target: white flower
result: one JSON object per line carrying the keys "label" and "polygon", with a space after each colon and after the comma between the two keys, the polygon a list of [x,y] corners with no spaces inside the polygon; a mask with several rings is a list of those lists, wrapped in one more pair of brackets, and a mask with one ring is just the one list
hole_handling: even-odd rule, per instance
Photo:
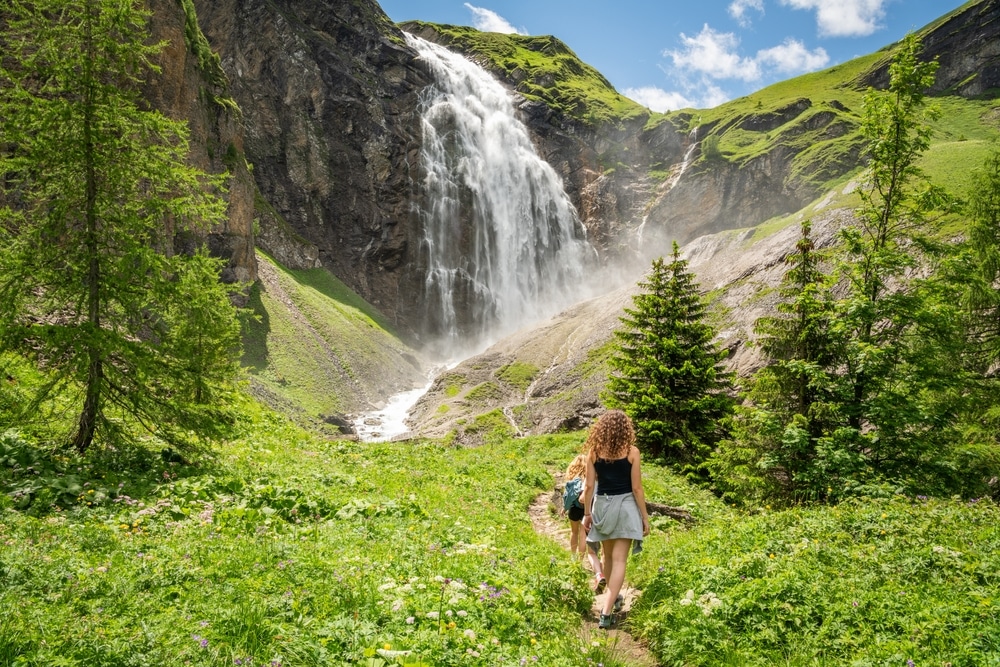
{"label": "white flower", "polygon": [[405,621],[406,623],[411,625],[415,623],[415,617],[411,616],[408,616]]}
{"label": "white flower", "polygon": [[464,618],[468,616],[468,612],[464,610],[460,610],[456,612],[457,616]]}
{"label": "white flower", "polygon": [[474,631],[471,629],[467,629],[463,631],[463,635],[471,641],[473,641],[476,639],[476,635]]}
{"label": "white flower", "polygon": [[431,611],[426,613],[426,617],[431,619],[435,619],[439,618],[440,615],[438,611]]}
{"label": "white flower", "polygon": [[378,589],[380,592],[388,590],[393,588],[396,586],[395,582],[390,581],[379,586]]}
{"label": "white flower", "polygon": [[391,609],[393,610],[391,611],[398,611],[402,608],[404,604],[402,600],[396,600],[393,604]]}
{"label": "white flower", "polygon": [[446,610],[445,615],[450,618],[453,614],[453,611],[449,609],[450,610]]}

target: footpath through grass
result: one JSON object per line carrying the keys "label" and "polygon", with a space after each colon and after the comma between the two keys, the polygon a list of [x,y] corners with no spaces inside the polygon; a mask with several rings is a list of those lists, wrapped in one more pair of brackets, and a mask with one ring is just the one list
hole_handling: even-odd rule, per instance
{"label": "footpath through grass", "polygon": [[458,449],[431,442],[373,444],[323,441],[266,415],[245,426],[240,440],[223,446],[217,458],[196,467],[136,453],[127,458],[134,477],[112,473],[88,461],[68,461],[69,469],[39,471],[29,444],[8,433],[0,449],[5,464],[0,473],[5,490],[20,488],[20,493],[0,495],[0,606],[0,665],[32,666],[239,665],[539,665],[620,664],[602,643],[584,645],[577,632],[592,600],[585,572],[555,543],[534,533],[525,510],[536,494],[553,486],[550,470],[561,469],[578,448],[583,434],[515,441],[474,449]]}

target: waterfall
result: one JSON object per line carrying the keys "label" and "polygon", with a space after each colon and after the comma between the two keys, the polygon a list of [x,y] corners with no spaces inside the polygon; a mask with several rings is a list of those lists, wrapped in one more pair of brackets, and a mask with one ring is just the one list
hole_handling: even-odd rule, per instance
{"label": "waterfall", "polygon": [[432,340],[431,347],[444,357],[471,352],[528,323],[542,319],[590,295],[584,288],[596,255],[556,172],[537,154],[526,127],[517,119],[509,92],[485,70],[460,55],[408,33],[407,42],[427,64],[435,80],[420,93],[422,140],[415,205],[422,236],[416,268],[424,278],[418,306],[424,315],[423,330]]}

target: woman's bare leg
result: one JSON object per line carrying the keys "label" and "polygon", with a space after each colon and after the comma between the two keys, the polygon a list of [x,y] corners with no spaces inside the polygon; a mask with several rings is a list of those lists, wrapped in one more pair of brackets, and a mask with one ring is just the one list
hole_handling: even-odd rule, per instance
{"label": "woman's bare leg", "polygon": [[609,616],[613,610],[614,603],[622,588],[624,582],[627,562],[632,540],[628,539],[613,539],[602,542],[602,547],[604,551],[604,573],[608,581],[607,593],[601,613]]}

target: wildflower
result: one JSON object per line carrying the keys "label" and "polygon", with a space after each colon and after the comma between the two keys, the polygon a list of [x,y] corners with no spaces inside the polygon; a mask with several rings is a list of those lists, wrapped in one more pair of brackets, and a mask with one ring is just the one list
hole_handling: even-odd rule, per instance
{"label": "wildflower", "polygon": [[457,616],[464,618],[468,616],[468,612],[464,610],[460,610],[456,612]]}
{"label": "wildflower", "polygon": [[456,627],[456,623],[454,621],[447,623],[447,628],[449,629],[453,629]]}
{"label": "wildflower", "polygon": [[912,659],[908,659],[906,663],[907,667],[915,667],[915,663]]}
{"label": "wildflower", "polygon": [[438,611],[431,611],[426,613],[426,617],[431,619],[435,619],[439,618],[440,615]]}
{"label": "wildflower", "polygon": [[537,641],[533,636],[530,640],[531,645],[536,645],[537,643]]}
{"label": "wildflower", "polygon": [[389,643],[385,643],[383,646],[384,650],[388,651],[391,650],[391,646]]}
{"label": "wildflower", "polygon": [[410,616],[405,619],[406,623],[411,625],[415,623],[415,618],[416,617]]}
{"label": "wildflower", "polygon": [[467,629],[463,631],[463,635],[471,641],[473,641],[476,639],[476,635],[474,631],[471,629]]}

